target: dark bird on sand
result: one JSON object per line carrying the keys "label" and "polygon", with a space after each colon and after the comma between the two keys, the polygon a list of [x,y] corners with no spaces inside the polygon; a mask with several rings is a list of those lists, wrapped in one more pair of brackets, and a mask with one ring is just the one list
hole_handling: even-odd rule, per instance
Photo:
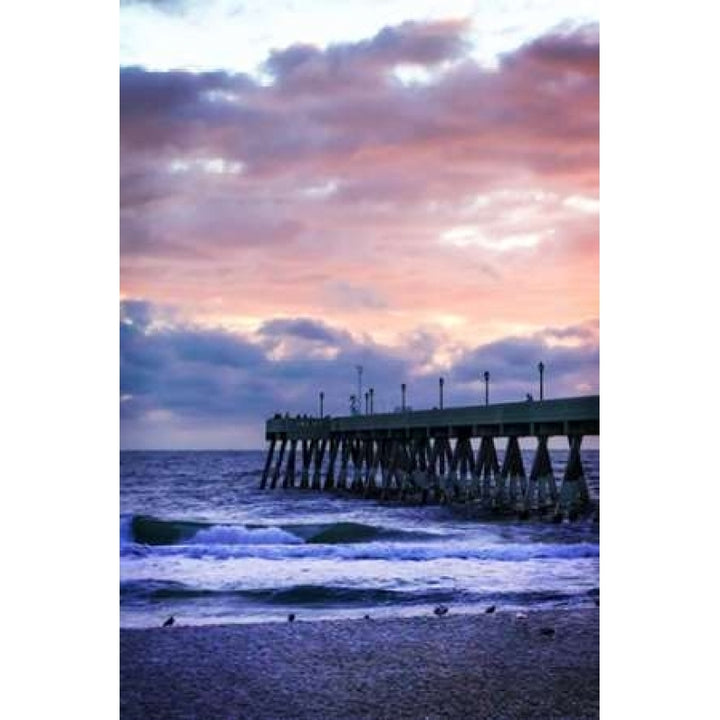
{"label": "dark bird on sand", "polygon": [[540,633],[544,636],[549,637],[551,638],[555,636],[555,629],[551,627],[542,627],[544,628],[540,628]]}
{"label": "dark bird on sand", "polygon": [[290,613],[288,616],[288,622],[294,622],[295,618],[296,617],[294,613]]}
{"label": "dark bird on sand", "polygon": [[485,613],[487,614],[491,614],[495,612],[497,606],[493,605],[486,608]]}
{"label": "dark bird on sand", "polygon": [[166,619],[162,626],[163,627],[171,627],[174,623],[175,621],[174,616],[171,616],[167,619]]}
{"label": "dark bird on sand", "polygon": [[443,605],[438,605],[440,606],[435,607],[433,611],[435,615],[439,617],[443,616],[448,613],[448,609],[447,607]]}
{"label": "dark bird on sand", "polygon": [[366,614],[364,617],[365,620],[369,620],[371,619],[369,614]]}

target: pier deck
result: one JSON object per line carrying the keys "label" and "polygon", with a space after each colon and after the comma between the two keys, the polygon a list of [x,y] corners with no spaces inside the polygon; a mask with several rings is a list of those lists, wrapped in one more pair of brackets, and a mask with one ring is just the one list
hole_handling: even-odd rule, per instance
{"label": "pier deck", "polygon": [[544,435],[548,436],[577,434],[586,435],[599,435],[599,396],[584,397],[460,407],[367,415],[318,418],[289,418],[279,417],[267,420],[266,439],[283,437],[299,439],[329,437],[336,434],[354,433],[359,436],[396,437],[423,434],[429,437],[440,435],[454,438],[467,436],[476,437],[484,435],[503,437],[514,435],[521,437]]}

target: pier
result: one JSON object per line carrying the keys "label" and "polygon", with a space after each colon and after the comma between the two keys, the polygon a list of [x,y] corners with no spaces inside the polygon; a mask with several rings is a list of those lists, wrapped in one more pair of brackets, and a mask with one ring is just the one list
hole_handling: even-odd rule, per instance
{"label": "pier", "polygon": [[[376,414],[358,414],[341,417],[274,417],[266,422],[266,439],[269,444],[260,488],[296,488],[319,491],[345,490],[360,497],[447,503],[473,502],[497,512],[516,512],[523,516],[552,513],[558,518],[571,517],[589,507],[589,494],[580,451],[584,436],[599,436],[599,395],[582,397]],[[569,454],[562,478],[554,476],[547,441],[556,435],[567,438]],[[535,438],[537,443],[532,464],[527,473],[519,444],[522,438]],[[504,442],[503,463],[499,463],[496,442]]]}

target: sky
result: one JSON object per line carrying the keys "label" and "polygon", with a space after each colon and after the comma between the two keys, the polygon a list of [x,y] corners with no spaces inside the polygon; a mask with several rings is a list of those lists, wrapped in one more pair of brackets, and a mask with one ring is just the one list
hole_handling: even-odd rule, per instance
{"label": "sky", "polygon": [[319,391],[324,391],[326,413],[344,415],[357,384],[356,365],[363,365],[363,389],[374,387],[375,411],[390,411],[400,404],[400,383],[407,382],[408,404],[419,409],[438,405],[438,377],[445,377],[445,406],[476,404],[484,398],[483,371],[490,372],[490,401],[516,401],[538,392],[537,362],[544,362],[546,397],[566,397],[599,392],[599,161],[599,33],[596,3],[519,0],[472,2],[373,1],[237,2],[230,0],[122,0],[120,12],[120,92],[121,448],[260,448],[263,444],[265,419],[276,412],[317,413]]}

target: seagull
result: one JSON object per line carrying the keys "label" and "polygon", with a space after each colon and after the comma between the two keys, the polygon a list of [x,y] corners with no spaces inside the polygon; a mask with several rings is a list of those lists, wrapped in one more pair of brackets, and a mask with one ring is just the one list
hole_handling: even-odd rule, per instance
{"label": "seagull", "polygon": [[369,614],[366,614],[364,617],[365,620],[369,620],[371,619]]}
{"label": "seagull", "polygon": [[448,609],[447,607],[443,605],[438,605],[440,606],[435,607],[433,611],[435,615],[439,617],[443,616],[448,613]]}
{"label": "seagull", "polygon": [[491,614],[495,612],[497,606],[493,605],[486,608],[485,613],[486,614]]}
{"label": "seagull", "polygon": [[288,616],[288,622],[294,622],[295,618],[296,617],[294,613],[290,613]]}
{"label": "seagull", "polygon": [[167,619],[166,619],[162,626],[163,627],[171,627],[174,623],[175,621],[174,616],[171,616]]}
{"label": "seagull", "polygon": [[540,634],[541,634],[547,637],[551,637],[551,638],[555,636],[555,629],[551,627],[544,627],[540,629]]}

